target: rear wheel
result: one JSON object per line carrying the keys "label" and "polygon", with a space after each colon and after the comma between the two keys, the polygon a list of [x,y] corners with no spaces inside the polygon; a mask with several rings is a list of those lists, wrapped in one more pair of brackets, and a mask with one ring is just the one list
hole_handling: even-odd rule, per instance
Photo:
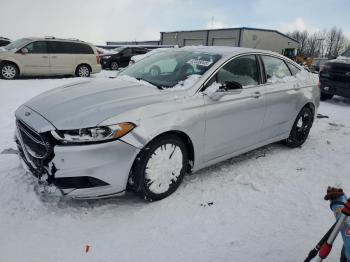
{"label": "rear wheel", "polygon": [[89,77],[91,73],[91,71],[90,66],[82,64],[84,65],[79,65],[76,70],[76,76],[79,77]]}
{"label": "rear wheel", "polygon": [[163,199],[173,193],[180,185],[185,175],[188,164],[188,153],[186,149],[186,146],[181,139],[174,135],[167,135],[156,139],[149,143],[140,153],[135,161],[132,172],[137,193],[146,200],[154,201]]}
{"label": "rear wheel", "polygon": [[1,68],[1,78],[10,80],[13,79],[17,78],[17,77],[19,73],[17,66],[11,63],[5,63]]}
{"label": "rear wheel", "polygon": [[330,99],[332,99],[334,95],[333,94],[329,94],[323,93],[321,91],[321,95],[320,100],[323,101]]}
{"label": "rear wheel", "polygon": [[297,117],[293,125],[289,138],[287,138],[284,142],[286,145],[293,148],[301,146],[306,140],[308,136],[312,126],[314,118],[312,113],[310,109],[306,107],[304,107],[300,112]]}

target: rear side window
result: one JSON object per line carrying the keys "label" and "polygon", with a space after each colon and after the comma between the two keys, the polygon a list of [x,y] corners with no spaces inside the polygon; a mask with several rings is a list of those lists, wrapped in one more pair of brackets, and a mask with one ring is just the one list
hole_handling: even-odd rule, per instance
{"label": "rear side window", "polygon": [[62,42],[50,41],[49,43],[50,47],[50,51],[51,53],[62,54],[94,54],[94,52],[92,48],[88,45],[80,43]]}
{"label": "rear side window", "polygon": [[267,80],[269,80],[274,77],[279,78],[283,78],[287,76],[291,76],[291,73],[284,61],[281,59],[270,56],[262,56],[263,63],[264,63]]}
{"label": "rear side window", "polygon": [[300,69],[292,64],[287,62],[289,68],[292,73],[293,76],[299,73],[300,71]]}
{"label": "rear side window", "polygon": [[77,54],[94,54],[94,51],[93,50],[89,45],[81,43],[73,43],[75,52]]}
{"label": "rear side window", "polygon": [[47,46],[47,42],[45,41],[35,41],[37,42],[33,42],[25,46],[25,48],[27,48],[29,54],[43,54],[48,53]]}
{"label": "rear side window", "polygon": [[236,58],[228,63],[222,68],[218,72],[216,76],[217,83],[223,84],[228,81],[234,81],[239,83],[243,86],[259,85],[259,76],[256,58],[255,55],[247,55]]}
{"label": "rear side window", "polygon": [[134,48],[133,51],[133,53],[138,55],[139,54],[143,54],[147,53],[147,50],[139,48]]}
{"label": "rear side window", "polygon": [[67,42],[62,42],[50,41],[49,44],[50,48],[50,53],[59,54],[71,54],[75,53],[74,50],[73,46],[71,43]]}

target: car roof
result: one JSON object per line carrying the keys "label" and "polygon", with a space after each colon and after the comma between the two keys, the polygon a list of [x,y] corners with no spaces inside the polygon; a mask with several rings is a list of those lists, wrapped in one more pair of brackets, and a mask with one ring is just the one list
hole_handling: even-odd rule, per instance
{"label": "car roof", "polygon": [[249,48],[238,47],[218,46],[186,46],[181,48],[175,49],[173,50],[187,50],[196,51],[219,54],[224,57],[232,56],[247,53],[262,53],[276,55],[283,57],[283,56],[277,53],[271,51]]}
{"label": "car roof", "polygon": [[72,39],[67,39],[51,37],[24,37],[24,39],[29,39],[31,41],[59,41],[66,42],[79,43],[83,43],[91,45],[93,44],[80,40],[71,38]]}

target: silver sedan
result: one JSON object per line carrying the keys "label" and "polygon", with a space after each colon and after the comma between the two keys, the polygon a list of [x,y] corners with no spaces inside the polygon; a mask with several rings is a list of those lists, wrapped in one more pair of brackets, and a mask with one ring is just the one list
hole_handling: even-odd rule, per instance
{"label": "silver sedan", "polygon": [[40,193],[78,198],[98,198],[122,195],[128,188],[147,200],[160,200],[172,194],[182,182],[184,175],[273,142],[281,141],[289,147],[299,147],[307,140],[319,103],[320,92],[315,79],[294,62],[276,53],[261,50],[227,47],[190,47],[171,50],[152,55],[121,71],[115,79],[94,79],[73,85],[60,87],[35,97],[16,110],[16,140],[23,163],[38,179]]}

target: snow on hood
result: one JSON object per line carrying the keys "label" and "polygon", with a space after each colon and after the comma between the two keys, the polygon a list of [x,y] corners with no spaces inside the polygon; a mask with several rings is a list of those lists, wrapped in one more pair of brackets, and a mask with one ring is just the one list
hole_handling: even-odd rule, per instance
{"label": "snow on hood", "polygon": [[24,104],[41,115],[53,124],[56,128],[61,130],[76,129],[84,127],[92,127],[97,125],[107,119],[125,112],[163,100],[166,94],[156,88],[141,84],[116,78],[117,79],[96,79],[77,83],[57,88],[41,94]]}

